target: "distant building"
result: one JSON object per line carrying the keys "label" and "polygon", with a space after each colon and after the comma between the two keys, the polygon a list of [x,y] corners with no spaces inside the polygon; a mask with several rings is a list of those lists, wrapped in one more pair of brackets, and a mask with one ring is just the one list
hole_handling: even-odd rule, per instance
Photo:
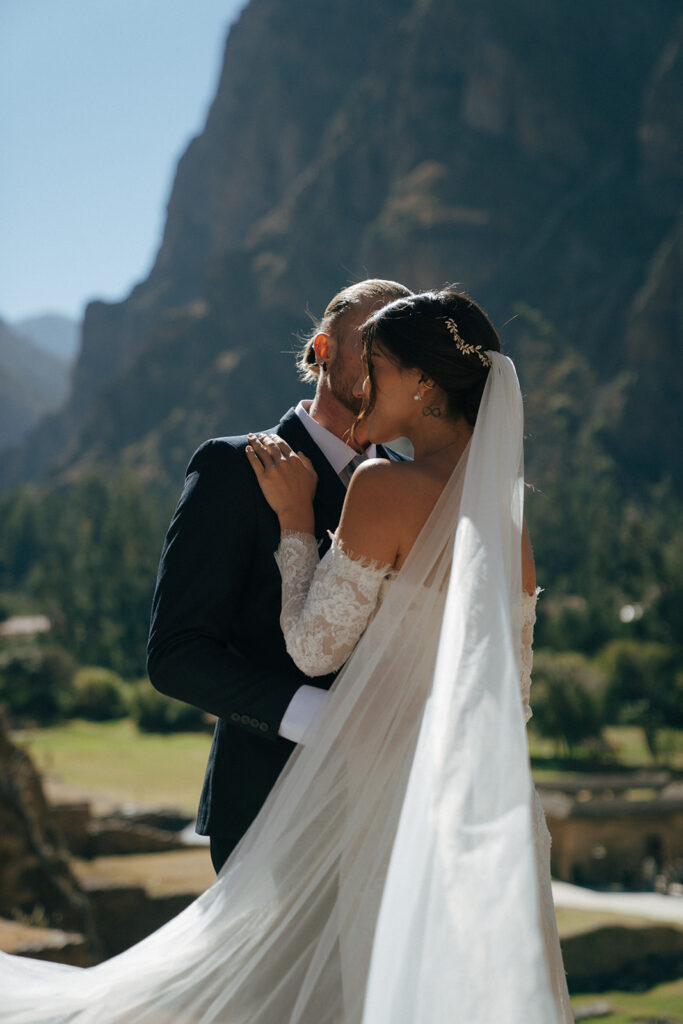
{"label": "distant building", "polygon": [[[603,886],[618,885],[628,889],[653,889],[658,879],[668,878],[673,882],[683,867],[683,793],[680,786],[674,783],[663,787],[660,795],[647,799],[628,799],[616,796],[591,798],[590,790],[582,790],[577,795],[550,789],[548,783],[539,790],[549,829],[552,835],[551,870],[555,878],[585,886]],[[648,780],[641,779],[630,784],[635,788]]]}

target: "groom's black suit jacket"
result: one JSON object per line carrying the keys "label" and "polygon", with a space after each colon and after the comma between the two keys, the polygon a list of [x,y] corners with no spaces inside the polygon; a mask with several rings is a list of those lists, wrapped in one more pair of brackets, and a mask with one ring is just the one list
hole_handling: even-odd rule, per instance
{"label": "groom's black suit jacket", "polygon": [[[162,553],[153,605],[148,651],[148,672],[155,689],[218,715],[198,812],[197,831],[236,843],[253,821],[295,745],[277,735],[281,720],[296,690],[309,680],[288,657],[280,628],[281,578],[273,556],[279,542],[279,521],[264,499],[244,452],[247,436],[210,439],[197,450],[189,463],[184,489],[169,528]],[[328,531],[337,528],[345,493],[344,486],[292,408],[274,429],[296,451],[303,451],[311,460],[319,477],[314,503],[316,535],[321,542],[321,555],[329,545]],[[331,675],[315,679],[315,685],[328,688],[335,677]],[[377,454],[400,460],[395,452],[380,449]]]}

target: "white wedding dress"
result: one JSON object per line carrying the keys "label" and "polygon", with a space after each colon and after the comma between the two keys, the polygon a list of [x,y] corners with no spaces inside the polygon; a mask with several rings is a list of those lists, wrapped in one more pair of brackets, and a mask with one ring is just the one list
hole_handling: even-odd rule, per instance
{"label": "white wedding dress", "polygon": [[[276,558],[282,577],[282,612],[280,621],[288,652],[301,670],[310,676],[320,676],[338,670],[347,660],[397,575],[392,568],[357,558],[346,551],[334,535],[327,554],[319,562],[318,543],[314,535],[289,532],[282,537]],[[555,917],[550,874],[550,835],[535,787],[532,792],[534,841],[538,878],[539,925],[550,970],[553,993],[562,1021],[573,1022]],[[387,863],[376,875],[372,891],[365,890],[356,926],[341,947],[342,976],[358,980],[364,963],[368,964]],[[530,691],[537,595],[521,592],[520,695],[525,724],[531,718]],[[362,801],[365,781],[363,765],[347,765],[349,805]],[[340,892],[345,892],[345,851],[340,862]],[[426,646],[433,646],[433,637],[424,635]]]}
{"label": "white wedding dress", "polygon": [[548,835],[529,772],[524,720],[534,602],[527,602],[523,626],[520,561],[523,489],[521,396],[511,362],[492,352],[492,365],[470,448],[460,461],[401,570],[390,578],[382,567],[362,565],[334,545],[319,565],[311,539],[285,538],[278,555],[284,579],[283,623],[293,653],[313,674],[349,658],[331,690],[327,705],[295,751],[254,824],[230,857],[213,886],[179,916],[126,953],[88,970],[0,956],[0,1020],[13,1024],[213,1024],[571,1024],[571,1015],[554,919],[548,864]]}

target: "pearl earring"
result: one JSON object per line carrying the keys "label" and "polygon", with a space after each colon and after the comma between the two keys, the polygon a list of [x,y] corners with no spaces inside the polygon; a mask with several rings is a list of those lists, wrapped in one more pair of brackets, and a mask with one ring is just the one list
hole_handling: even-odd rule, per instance
{"label": "pearl earring", "polygon": [[420,401],[421,399],[421,397],[419,393],[416,393],[413,397],[415,401]]}

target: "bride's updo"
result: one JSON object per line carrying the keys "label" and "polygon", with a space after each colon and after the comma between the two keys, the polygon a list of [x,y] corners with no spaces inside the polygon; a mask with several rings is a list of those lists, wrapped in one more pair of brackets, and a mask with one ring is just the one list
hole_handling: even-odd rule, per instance
{"label": "bride's updo", "polygon": [[374,382],[372,376],[371,353],[377,348],[403,368],[419,370],[443,390],[447,398],[447,415],[454,420],[463,417],[473,427],[490,367],[487,351],[501,352],[501,343],[497,332],[479,305],[466,295],[451,287],[438,291],[430,291],[397,299],[373,314],[362,327],[363,359],[371,386],[368,404],[359,417],[359,421],[374,407]]}

